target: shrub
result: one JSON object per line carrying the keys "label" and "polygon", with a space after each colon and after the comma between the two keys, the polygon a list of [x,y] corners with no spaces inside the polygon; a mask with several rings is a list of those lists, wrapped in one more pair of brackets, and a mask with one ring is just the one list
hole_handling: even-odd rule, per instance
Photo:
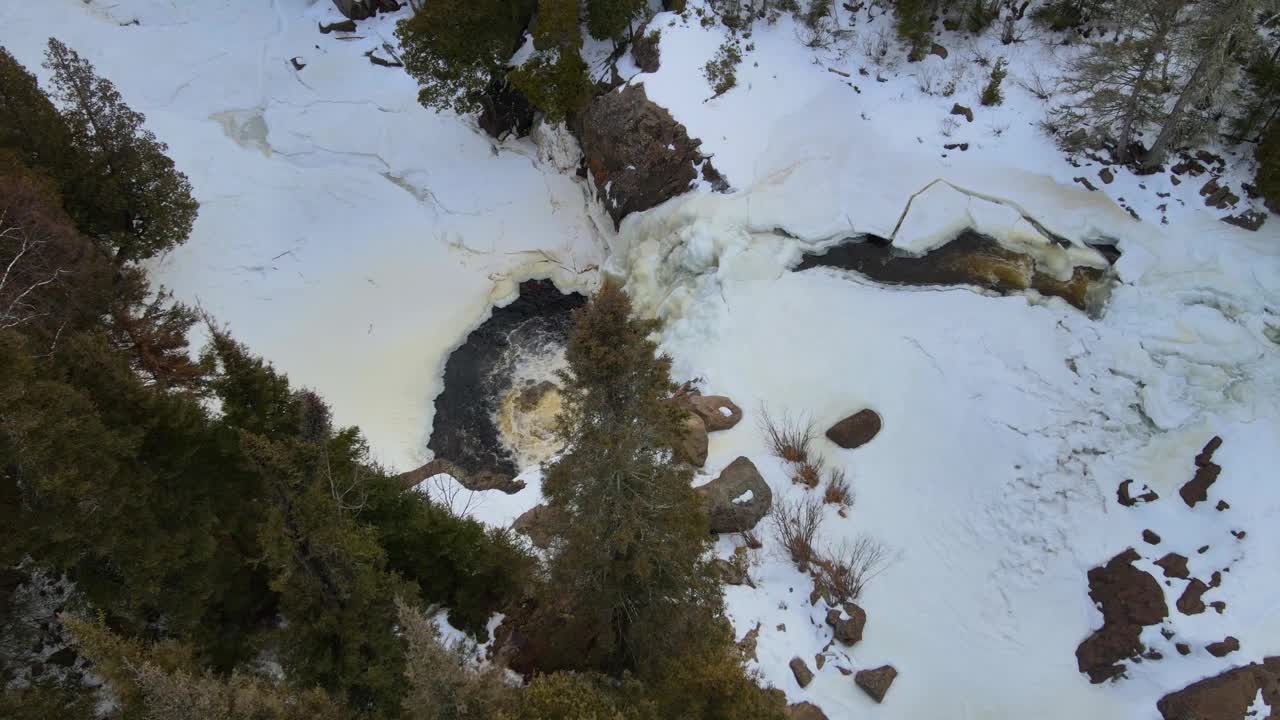
{"label": "shrub", "polygon": [[762,404],[759,414],[760,427],[766,438],[766,443],[774,455],[788,462],[795,463],[805,463],[809,457],[809,451],[814,435],[814,423],[807,415],[794,419],[785,413],[776,419]]}
{"label": "shrub", "polygon": [[500,716],[501,720],[618,720],[641,717],[642,704],[624,704],[605,678],[591,673],[558,672],[552,674],[536,676],[520,694],[518,704],[509,715]]}
{"label": "shrub", "polygon": [[505,683],[501,671],[495,668],[476,670],[467,666],[475,652],[463,643],[445,644],[434,622],[419,610],[397,599],[399,626],[406,645],[405,675],[409,686],[403,699],[401,717],[405,720],[489,720],[510,704],[513,692]]}
{"label": "shrub", "polygon": [[576,49],[562,48],[554,58],[539,56],[533,58],[509,74],[510,81],[537,108],[543,112],[547,121],[557,123],[582,111],[592,99],[593,87],[588,75],[586,63]]}
{"label": "shrub", "polygon": [[661,34],[658,29],[653,29],[637,38],[632,45],[632,56],[635,64],[645,72],[656,72],[660,66],[660,42]]}
{"label": "shrub", "polygon": [[795,465],[792,475],[792,481],[810,488],[815,488],[818,484],[820,480],[824,463],[821,457],[813,457]]}
{"label": "shrub", "polygon": [[982,105],[987,106],[1000,105],[1003,101],[1001,86],[1003,81],[1007,76],[1007,64],[1004,58],[999,58],[992,69],[989,82],[982,91],[980,99]]}
{"label": "shrub", "polygon": [[829,476],[827,486],[824,492],[824,502],[832,504],[836,504],[845,507],[853,506],[854,495],[847,479],[844,469],[833,467],[829,472]]}
{"label": "shrub", "polygon": [[1257,164],[1255,179],[1255,185],[1263,197],[1267,207],[1272,211],[1280,213],[1280,123],[1273,123],[1254,153]]}
{"label": "shrub", "polygon": [[781,503],[772,509],[770,519],[778,542],[802,571],[807,571],[809,564],[816,558],[814,545],[823,519],[821,499],[807,497]]}
{"label": "shrub", "polygon": [[858,599],[868,583],[887,569],[894,558],[887,547],[867,535],[861,535],[854,542],[842,544],[836,551],[825,552],[813,560],[815,584],[828,602],[835,605]]}
{"label": "shrub", "polygon": [[741,54],[733,40],[726,40],[719,48],[713,58],[707,62],[704,68],[704,75],[714,90],[714,98],[719,96],[736,86],[736,67],[741,61]]}

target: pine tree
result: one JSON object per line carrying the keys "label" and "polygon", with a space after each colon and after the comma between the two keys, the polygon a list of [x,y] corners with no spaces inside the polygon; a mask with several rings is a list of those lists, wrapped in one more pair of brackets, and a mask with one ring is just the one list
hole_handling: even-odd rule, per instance
{"label": "pine tree", "polygon": [[1280,123],[1273,123],[1255,151],[1256,168],[1254,181],[1268,208],[1273,212],[1280,213]]}
{"label": "pine tree", "polygon": [[40,171],[60,184],[72,174],[76,164],[69,129],[53,104],[40,88],[34,75],[29,72],[4,48],[0,46],[0,150],[10,151],[22,165],[32,170]]}
{"label": "pine tree", "polygon": [[510,73],[509,80],[519,90],[545,115],[546,120],[553,123],[560,122],[584,109],[592,97],[593,87],[588,76],[588,68],[581,55],[582,41],[578,24],[578,0],[539,0],[538,13],[533,34],[535,55]]}
{"label": "pine tree", "polygon": [[62,190],[69,211],[83,231],[105,243],[118,264],[144,260],[186,241],[199,208],[191,193],[191,185],[166,154],[168,147],[142,126],[146,118],[128,107],[111,82],[96,75],[91,64],[61,42],[51,37],[44,66],[53,72],[54,98],[62,105],[61,113],[69,131],[79,169]]}
{"label": "pine tree", "polygon": [[547,468],[543,487],[550,504],[565,517],[564,542],[551,563],[551,592],[570,607],[572,619],[563,630],[564,660],[585,669],[619,673],[628,669],[644,672],[703,633],[721,610],[720,588],[703,557],[708,545],[707,519],[690,484],[692,471],[673,463],[671,449],[679,414],[668,400],[674,389],[669,376],[670,363],[648,338],[656,324],[632,317],[630,300],[611,280],[577,313],[566,352],[568,362],[559,431],[569,451]]}
{"label": "pine tree", "polygon": [[899,38],[908,43],[910,48],[909,59],[913,61],[922,60],[929,49],[932,39],[932,14],[935,8],[932,0],[894,0],[895,26]]}
{"label": "pine tree", "polygon": [[413,16],[400,22],[395,32],[402,46],[401,58],[407,71],[420,85],[418,100],[423,106],[437,110],[451,109],[459,113],[475,112],[482,108],[485,91],[496,80],[501,78],[533,14],[534,0],[434,0],[419,6]]}
{"label": "pine tree", "polygon": [[1194,14],[1177,48],[1183,59],[1191,68],[1180,88],[1173,106],[1164,117],[1156,138],[1141,159],[1142,166],[1150,168],[1160,165],[1174,144],[1193,136],[1207,124],[1205,115],[1195,111],[1223,89],[1222,79],[1229,68],[1229,52],[1233,44],[1256,34],[1256,18],[1264,0],[1205,0],[1193,6]]}
{"label": "pine tree", "polygon": [[648,4],[643,0],[586,0],[586,15],[588,31],[593,38],[600,40],[612,40],[616,43],[633,30],[633,23],[645,10]]}
{"label": "pine tree", "polygon": [[987,106],[1000,105],[1003,101],[1001,86],[1003,80],[1007,77],[1006,60],[1002,57],[997,60],[992,69],[989,81],[982,91],[980,99],[982,105]]}

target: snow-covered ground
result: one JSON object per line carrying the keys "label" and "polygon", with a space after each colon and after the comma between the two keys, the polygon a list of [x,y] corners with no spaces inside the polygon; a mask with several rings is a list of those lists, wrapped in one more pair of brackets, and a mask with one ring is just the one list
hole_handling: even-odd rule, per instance
{"label": "snow-covered ground", "polygon": [[[1206,177],[1174,186],[1168,174],[1100,181],[1091,160],[1073,167],[1036,128],[1044,104],[1016,83],[1037,67],[1050,75],[1054,51],[1034,37],[1015,45],[943,36],[950,56],[907,65],[896,47],[879,66],[864,55],[886,23],[881,17],[827,50],[805,48],[791,20],[755,24],[733,89],[716,99],[698,71],[724,38],[724,29],[660,14],[662,69],[632,77],[689,129],[735,189],[729,196],[697,192],[626,220],[617,234],[584,199],[582,185],[527,140],[496,146],[457,117],[422,111],[403,72],[371,65],[361,55],[391,39],[393,17],[360,24],[355,40],[317,33],[315,21],[335,17],[327,2],[226,0],[196,3],[50,1],[0,5],[5,45],[33,69],[50,33],[82,51],[141,110],[194,184],[202,214],[190,242],[155,265],[158,276],[184,299],[198,301],[300,384],[313,386],[334,404],[339,421],[361,424],[382,459],[403,468],[420,458],[447,354],[523,276],[550,276],[564,287],[588,287],[603,262],[625,278],[638,307],[667,320],[662,340],[680,380],[699,377],[748,411],[736,429],[712,435],[708,475],[746,454],[781,497],[803,493],[767,453],[756,425],[757,407],[812,415],[820,429],[865,406],[880,412],[886,428],[871,444],[851,452],[817,441],[828,464],[847,468],[858,496],[847,519],[829,511],[823,531],[827,543],[868,533],[895,549],[898,560],[860,600],[870,616],[862,642],[834,653],[811,686],[801,690],[786,665],[796,655],[809,661],[831,640],[822,609],[808,605],[810,583],[766,541],[753,573],[758,588],[729,587],[727,600],[740,637],[759,624],[758,669],[793,701],[815,701],[830,717],[1155,719],[1155,699],[1200,677],[1280,651],[1280,484],[1280,222],[1253,234],[1222,224],[1196,194]],[[921,253],[967,225],[1031,253],[1052,273],[1100,261],[1082,242],[1103,239],[1119,246],[1118,284],[1102,317],[1091,318],[1056,299],[988,296],[969,289],[885,287],[829,268],[790,272],[801,253],[865,231]],[[1143,636],[1165,659],[1130,665],[1128,679],[1095,687],[1076,668],[1074,649],[1102,620],[1087,597],[1086,571],[1131,545],[1149,561],[1174,550],[1189,557],[1195,578],[1231,566],[1207,600],[1226,600],[1226,612],[1185,617],[1172,608],[1186,581],[1169,584],[1170,629],[1195,649],[1184,658],[1152,627]],[[1202,445],[1216,433],[1225,440],[1215,459],[1224,469],[1207,502],[1189,510],[1176,495]],[[486,493],[474,515],[504,525],[539,501],[538,472],[532,467],[519,494]],[[1010,57],[1005,105],[986,109],[976,102],[985,74],[973,57]],[[878,708],[840,671],[886,664],[901,673]],[[1161,500],[1131,509],[1115,503],[1116,486],[1129,477],[1158,491]],[[1241,651],[1218,661],[1202,647],[1229,634],[1241,639]],[[972,107],[976,121],[947,121],[956,101]],[[1047,243],[1034,224],[1074,243],[1066,249]],[[956,78],[953,97],[921,93]],[[1164,538],[1155,548],[1140,540],[1147,527]],[[1071,180],[1079,175],[1102,187],[1092,194]]]}

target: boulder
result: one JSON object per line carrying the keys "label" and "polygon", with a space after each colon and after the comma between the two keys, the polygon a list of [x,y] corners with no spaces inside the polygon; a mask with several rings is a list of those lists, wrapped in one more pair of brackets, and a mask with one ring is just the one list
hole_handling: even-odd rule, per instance
{"label": "boulder", "polygon": [[943,59],[947,58],[949,54],[946,48],[938,43],[933,43],[930,50],[930,54],[937,56]]}
{"label": "boulder", "polygon": [[549,506],[544,504],[540,504],[523,513],[513,522],[512,527],[516,531],[529,537],[533,545],[541,549],[548,549],[556,534],[556,529],[560,519],[560,514]]}
{"label": "boulder", "polygon": [[1126,479],[1120,483],[1117,489],[1117,498],[1120,505],[1127,507],[1131,507],[1140,503],[1152,502],[1159,499],[1159,495],[1148,488],[1147,492],[1137,496],[1133,496],[1130,487],[1134,481],[1131,479]]}
{"label": "boulder", "polygon": [[1215,657],[1221,658],[1240,649],[1240,644],[1237,638],[1228,635],[1224,640],[1212,643],[1206,644],[1206,650]]}
{"label": "boulder", "polygon": [[1080,644],[1075,652],[1079,670],[1089,676],[1091,683],[1100,683],[1122,674],[1126,668],[1120,661],[1140,655],[1143,649],[1140,637],[1143,626],[1159,624],[1168,614],[1168,608],[1158,582],[1151,575],[1132,566],[1140,557],[1136,551],[1130,548],[1111,559],[1106,565],[1091,569],[1088,573],[1089,597],[1100,606],[1103,616],[1103,625]]}
{"label": "boulder", "polygon": [[1188,559],[1184,556],[1177,553],[1169,553],[1152,563],[1161,568],[1162,568],[1164,577],[1172,578],[1187,579],[1189,576],[1189,570],[1187,565]]}
{"label": "boulder", "polygon": [[790,720],[828,720],[828,718],[820,708],[812,703],[808,702],[800,703],[789,705],[787,709],[787,718]]}
{"label": "boulder", "polygon": [[869,696],[878,703],[881,703],[897,675],[896,669],[888,664],[878,668],[858,671],[854,677],[855,683]]}
{"label": "boulder", "polygon": [[702,467],[706,462],[708,451],[708,445],[707,428],[699,416],[691,412],[685,416],[681,424],[676,450],[679,458],[697,467]]}
{"label": "boulder", "polygon": [[1243,229],[1256,232],[1262,227],[1267,218],[1267,212],[1248,210],[1235,215],[1230,215],[1220,218],[1224,222]]}
{"label": "boulder", "polygon": [[809,669],[804,660],[799,657],[795,657],[790,661],[789,666],[797,682],[801,688],[807,687],[813,679],[814,675]]}
{"label": "boulder", "polygon": [[968,122],[974,122],[974,115],[971,109],[956,102],[950,112],[951,115],[957,115],[965,117]]}
{"label": "boulder", "polygon": [[712,561],[712,565],[720,575],[722,581],[726,584],[736,586],[748,585],[754,587],[751,581],[748,573],[746,567],[739,563],[735,563],[721,558],[717,558]]}
{"label": "boulder", "polygon": [[645,73],[654,73],[660,69],[660,31],[656,29],[646,30],[636,35],[631,50],[633,60],[638,68]]}
{"label": "boulder", "polygon": [[715,432],[729,429],[735,426],[741,421],[743,414],[741,409],[727,397],[713,395],[709,396],[691,395],[683,398],[681,402],[686,407],[701,418],[708,432]]}
{"label": "boulder", "polygon": [[333,0],[334,4],[341,13],[346,17],[353,20],[361,20],[371,17],[380,11],[387,12],[393,12],[401,8],[400,3],[395,0]]}
{"label": "boulder", "polygon": [[1161,537],[1153,531],[1149,529],[1144,529],[1142,535],[1144,541],[1152,545],[1158,545],[1161,541]]}
{"label": "boulder", "polygon": [[1179,490],[1180,495],[1188,507],[1193,507],[1199,502],[1207,500],[1207,489],[1216,482],[1221,471],[1221,467],[1212,461],[1212,455],[1222,443],[1221,437],[1214,436],[1206,445],[1195,459],[1196,471],[1192,479],[1183,485]]}
{"label": "boulder", "polygon": [[1157,702],[1157,708],[1165,720],[1183,720],[1187,718],[1198,720],[1242,720],[1261,690],[1264,702],[1272,708],[1268,715],[1256,720],[1276,720],[1280,715],[1280,657],[1269,657],[1260,662],[1232,669],[1218,675],[1200,680],[1180,690],[1166,695]]}
{"label": "boulder", "polygon": [[648,99],[643,85],[628,85],[617,91],[605,93],[594,100],[584,113],[579,124],[579,136],[591,178],[607,211],[617,226],[626,215],[653,207],[694,187],[699,167],[705,169],[709,162],[699,149],[702,142],[688,137],[686,129],[666,110]]}
{"label": "boulder", "polygon": [[1108,167],[1104,167],[1099,173],[1099,177],[1103,182],[1105,184],[1111,184],[1114,180],[1114,172]]}
{"label": "boulder", "polygon": [[739,457],[727,466],[715,480],[698,488],[697,492],[702,496],[710,521],[710,530],[715,533],[726,533],[743,532],[751,529],[761,520],[771,507],[773,498],[770,488],[752,462],[744,457]]}
{"label": "boulder", "polygon": [[865,612],[859,605],[849,602],[843,605],[844,610],[848,617],[844,617],[839,609],[829,609],[826,619],[827,624],[833,627],[835,639],[846,645],[854,645],[862,639],[867,617]]}
{"label": "boulder", "polygon": [[843,448],[850,449],[859,447],[870,441],[878,434],[882,427],[881,417],[874,411],[869,409],[864,409],[839,421],[826,431],[826,435],[831,441]]}
{"label": "boulder", "polygon": [[1207,607],[1201,597],[1210,587],[1198,579],[1192,579],[1176,602],[1177,609],[1184,615],[1191,615],[1203,613]]}

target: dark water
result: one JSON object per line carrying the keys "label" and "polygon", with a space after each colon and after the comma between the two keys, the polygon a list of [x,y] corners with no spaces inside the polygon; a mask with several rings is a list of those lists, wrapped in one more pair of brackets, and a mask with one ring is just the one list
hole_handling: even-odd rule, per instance
{"label": "dark water", "polygon": [[[806,254],[796,269],[801,270],[817,267],[831,267],[856,271],[875,281],[892,284],[927,285],[973,285],[1004,294],[1031,289],[1046,295],[1060,297],[1079,309],[1094,312],[1100,302],[1105,302],[1105,272],[1089,268],[1077,268],[1069,281],[1061,281],[1036,271],[1031,257],[1007,250],[991,239],[967,230],[953,240],[921,257],[904,256],[896,252],[889,241],[879,237],[853,238],[820,254]],[[1113,256],[1104,250],[1110,262]]]}
{"label": "dark water", "polygon": [[586,303],[586,298],[579,294],[563,294],[549,281],[534,280],[521,283],[518,298],[506,307],[496,308],[490,318],[468,335],[464,343],[450,355],[445,368],[443,390],[435,401],[436,412],[428,445],[436,457],[450,460],[465,472],[476,475],[488,473],[510,477],[519,471],[514,459],[501,443],[494,419],[498,405],[512,384],[512,372],[524,352],[543,352],[549,346],[564,344],[570,327],[572,311]]}

